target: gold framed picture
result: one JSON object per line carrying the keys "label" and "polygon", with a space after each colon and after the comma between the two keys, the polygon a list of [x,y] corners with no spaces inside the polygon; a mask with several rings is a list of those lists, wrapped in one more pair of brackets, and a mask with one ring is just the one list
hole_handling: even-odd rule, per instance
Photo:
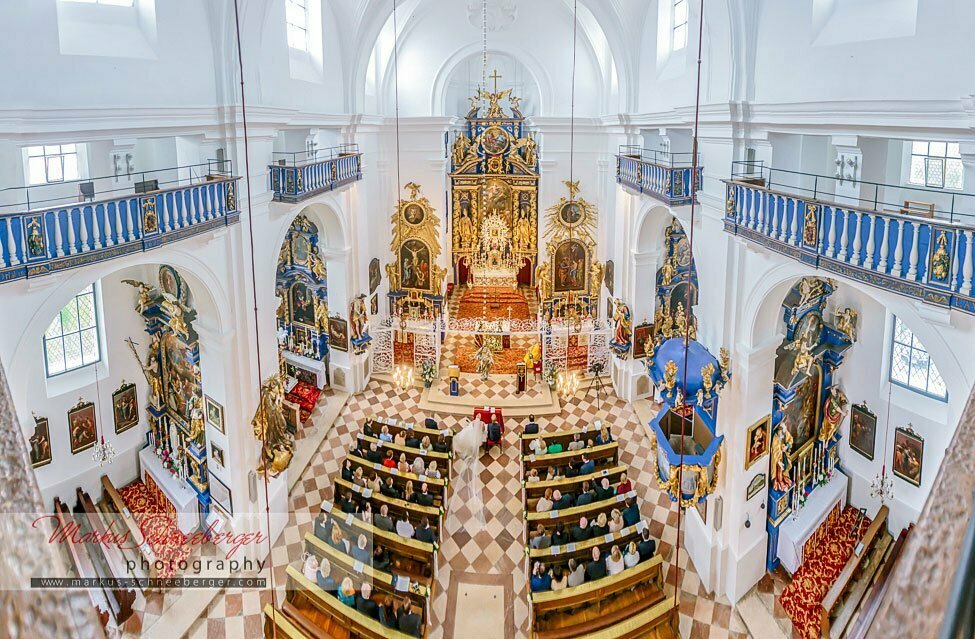
{"label": "gold framed picture", "polygon": [[76,454],[92,447],[96,441],[96,420],[95,405],[91,402],[86,402],[79,398],[79,403],[68,411],[68,428],[72,455]]}
{"label": "gold framed picture", "polygon": [[766,415],[747,429],[746,436],[745,469],[749,469],[756,461],[767,454],[769,450],[771,415]]}

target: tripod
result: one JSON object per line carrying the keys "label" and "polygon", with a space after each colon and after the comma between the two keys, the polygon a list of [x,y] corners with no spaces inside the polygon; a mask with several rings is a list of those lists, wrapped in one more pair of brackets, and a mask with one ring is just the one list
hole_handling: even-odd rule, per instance
{"label": "tripod", "polygon": [[601,394],[603,390],[603,383],[601,379],[601,375],[598,371],[591,379],[584,396],[587,397],[590,391],[594,388],[596,389],[597,411],[601,411]]}

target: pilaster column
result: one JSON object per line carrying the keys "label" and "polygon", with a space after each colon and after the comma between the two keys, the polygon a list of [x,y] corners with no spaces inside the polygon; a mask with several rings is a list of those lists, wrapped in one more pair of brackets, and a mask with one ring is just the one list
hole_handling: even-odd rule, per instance
{"label": "pilaster column", "polygon": [[[860,206],[860,199],[861,179],[863,167],[863,153],[859,147],[857,136],[832,136],[831,140],[836,152],[833,169],[835,180],[835,201],[842,203],[846,203],[852,206]],[[820,192],[826,189],[826,185],[820,184]]]}

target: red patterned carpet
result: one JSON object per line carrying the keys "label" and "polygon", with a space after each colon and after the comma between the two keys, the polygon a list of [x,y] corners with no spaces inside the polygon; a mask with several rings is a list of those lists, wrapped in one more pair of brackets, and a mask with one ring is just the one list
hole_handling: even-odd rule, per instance
{"label": "red patterned carpet", "polygon": [[412,367],[414,362],[414,350],[412,342],[402,342],[395,339],[393,343],[394,357],[394,365],[404,364]]}
{"label": "red patterned carpet", "polygon": [[857,542],[863,535],[871,522],[865,516],[855,535],[851,535],[860,511],[848,506],[826,532],[822,540],[805,554],[804,560],[794,575],[791,583],[785,588],[780,597],[780,603],[791,619],[795,629],[795,635],[801,639],[816,639],[820,636],[821,606],[823,599],[849,559]]}
{"label": "red patterned carpet", "polygon": [[[491,369],[491,374],[515,374],[517,371],[517,363],[523,361],[525,354],[525,349],[505,348],[498,352],[494,353],[494,364]],[[470,373],[477,373],[477,363],[475,357],[475,348],[463,346],[459,350],[455,359],[455,364],[459,366],[461,372]]]}
{"label": "red patterned carpet", "polygon": [[172,506],[168,502],[162,502],[166,498],[157,496],[141,481],[135,481],[123,487],[118,491],[129,510],[133,513],[145,538],[149,543],[157,560],[164,564],[158,575],[161,579],[175,576],[175,565],[189,556],[190,549],[185,536],[177,527]]}
{"label": "red patterned carpet", "polygon": [[520,290],[502,287],[474,287],[466,290],[458,303],[456,318],[481,318],[486,315],[487,319],[512,319],[525,320],[531,317],[529,304]]}
{"label": "red patterned carpet", "polygon": [[286,394],[286,399],[291,402],[297,404],[300,408],[302,422],[306,421],[313,410],[314,410],[322,390],[313,385],[299,381],[292,390]]}

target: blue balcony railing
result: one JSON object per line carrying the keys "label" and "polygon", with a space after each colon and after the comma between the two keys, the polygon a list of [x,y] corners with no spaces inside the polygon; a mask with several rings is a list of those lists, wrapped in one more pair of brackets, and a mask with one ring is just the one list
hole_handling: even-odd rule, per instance
{"label": "blue balcony railing", "polygon": [[[174,185],[156,189],[159,184],[149,183],[146,187],[154,190],[139,193],[112,191],[98,194],[99,199],[52,204],[42,207],[0,214],[0,283],[39,276],[150,249],[236,222],[239,218],[237,191],[239,178],[228,174],[212,173],[200,178],[172,180]],[[166,171],[184,170],[189,167],[175,167]],[[16,203],[3,208],[17,209]],[[145,172],[150,177],[156,172]]]}
{"label": "blue balcony railing", "polygon": [[693,153],[674,153],[644,149],[640,147],[624,145],[620,147],[617,157],[616,179],[618,183],[656,198],[672,206],[689,204],[700,185],[704,167],[698,166],[695,179],[691,180],[693,171]]}
{"label": "blue balcony railing", "polygon": [[332,190],[355,181],[362,179],[361,155],[356,144],[348,144],[335,147],[305,152],[273,152],[274,163],[268,166],[270,184],[274,201],[298,202],[323,192]]}
{"label": "blue balcony railing", "polygon": [[[799,193],[770,188],[763,177],[743,177],[726,180],[725,230],[817,268],[943,307],[949,307],[975,314],[975,300],[972,296],[974,263],[975,225],[945,218],[927,217],[873,209],[857,200],[848,204],[834,201],[814,191]],[[965,219],[956,213],[956,220]]]}

